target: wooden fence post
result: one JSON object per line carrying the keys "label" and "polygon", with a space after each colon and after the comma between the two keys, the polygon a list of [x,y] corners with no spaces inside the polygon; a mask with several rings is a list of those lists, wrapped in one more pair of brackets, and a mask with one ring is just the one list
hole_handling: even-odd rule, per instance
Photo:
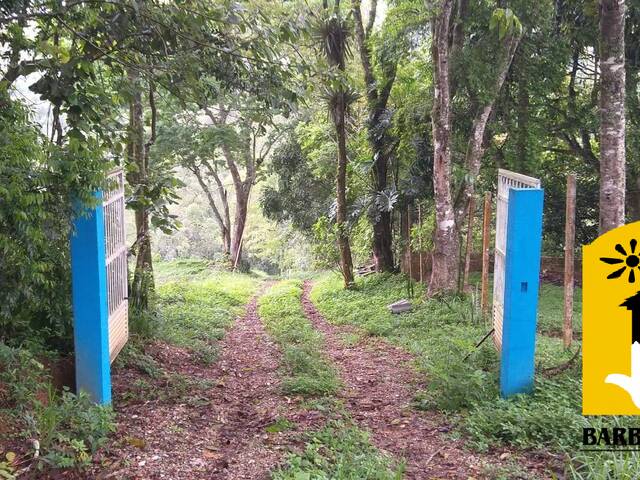
{"label": "wooden fence post", "polygon": [[463,279],[463,289],[466,289],[469,283],[469,279],[470,265],[473,242],[473,222],[475,211],[475,197],[471,196],[469,203],[469,209],[468,228],[466,242],[466,247],[464,268]]}
{"label": "wooden fence post", "polygon": [[410,280],[413,281],[412,268],[412,253],[411,230],[411,205],[408,205],[407,210],[407,227],[408,249],[408,271]]}
{"label": "wooden fence post", "polygon": [[420,235],[419,236],[419,277],[421,284],[424,281],[423,276],[423,263],[422,232],[422,223],[421,206],[418,202],[418,222]]}
{"label": "wooden fence post", "polygon": [[490,232],[491,210],[491,192],[485,192],[484,200],[483,223],[482,264],[481,302],[481,311],[483,315],[488,315],[488,286],[489,264],[489,252]]}
{"label": "wooden fence post", "polygon": [[569,348],[572,342],[573,334],[572,322],[573,316],[574,274],[575,225],[576,180],[575,174],[570,174],[567,178],[566,205],[565,232],[565,244],[564,249],[565,253],[564,266],[564,311],[563,342],[565,348]]}

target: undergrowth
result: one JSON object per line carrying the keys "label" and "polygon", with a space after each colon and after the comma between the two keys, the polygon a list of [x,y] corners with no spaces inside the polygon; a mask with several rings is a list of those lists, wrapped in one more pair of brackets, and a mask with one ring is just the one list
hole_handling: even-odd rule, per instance
{"label": "undergrowth", "polygon": [[[153,335],[163,341],[192,350],[203,363],[210,364],[217,358],[217,343],[223,336],[225,331],[231,324],[236,316],[240,314],[259,283],[257,279],[243,274],[207,271],[209,276],[205,278],[196,275],[197,280],[190,280],[186,277],[160,285],[157,290],[157,297],[155,310],[156,322]],[[192,268],[197,268],[192,262],[187,264]]]}
{"label": "undergrowth", "polygon": [[[105,442],[109,433],[115,430],[114,417],[111,408],[95,405],[86,394],[75,395],[66,389],[59,393],[55,391],[42,363],[28,350],[9,347],[0,342],[0,420],[7,420],[7,425],[0,425],[0,451],[2,458],[0,465],[0,478],[12,478],[19,468],[33,472],[51,469],[68,468],[82,469],[90,464],[93,455]],[[12,445],[17,447],[18,452],[10,450]]]}
{"label": "undergrowth", "polygon": [[371,444],[368,434],[356,427],[350,419],[336,419],[328,422],[323,428],[305,434],[305,445],[302,452],[289,454],[285,466],[271,475],[273,480],[327,480],[331,479],[350,480],[399,480],[403,478],[404,467],[403,463],[398,464],[389,456],[380,452]]}
{"label": "undergrowth", "polygon": [[[377,449],[372,445],[366,432],[358,428],[341,404],[333,397],[341,386],[336,369],[323,353],[323,335],[315,330],[303,311],[300,301],[302,293],[302,284],[300,280],[287,280],[274,285],[259,299],[259,314],[268,332],[276,341],[282,352],[282,384],[284,393],[302,395],[305,399],[302,403],[310,409],[321,411],[329,419],[322,427],[303,434],[304,450],[290,453],[283,467],[272,473],[273,480],[327,480],[331,479],[352,480],[368,479],[373,480],[393,480],[402,478],[403,465]],[[283,428],[280,424],[271,428]]]}
{"label": "undergrowth", "polygon": [[323,336],[314,329],[304,314],[300,301],[302,290],[301,282],[297,280],[287,280],[279,283],[272,287],[259,299],[259,314],[268,332],[278,344],[282,352],[283,372],[282,386],[285,393],[311,396],[335,394],[340,386],[336,370],[322,353]]}

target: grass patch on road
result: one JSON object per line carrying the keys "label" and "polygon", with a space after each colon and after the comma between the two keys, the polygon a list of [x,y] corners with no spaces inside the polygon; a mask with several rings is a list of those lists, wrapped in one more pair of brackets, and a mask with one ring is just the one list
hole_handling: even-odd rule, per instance
{"label": "grass patch on road", "polygon": [[402,479],[403,465],[377,449],[372,445],[366,432],[358,428],[344,408],[333,396],[341,387],[337,370],[323,353],[323,335],[316,331],[304,312],[301,304],[302,284],[301,280],[287,280],[276,284],[259,299],[259,314],[268,332],[278,344],[283,354],[282,383],[284,393],[302,395],[309,408],[323,412],[330,419],[320,428],[303,434],[304,449],[289,454],[283,467],[273,472],[271,478],[275,480],[321,480],[330,479],[353,480],[367,479],[372,480],[387,480]]}
{"label": "grass patch on road", "polygon": [[286,466],[272,474],[272,480],[320,480],[329,479],[352,480],[399,480],[403,478],[404,464],[399,465],[389,456],[381,452],[371,444],[368,434],[355,426],[351,421],[343,419],[329,421],[323,428],[306,434],[306,443],[303,451],[299,453],[293,453],[288,456]]}
{"label": "grass patch on road", "polygon": [[315,330],[303,312],[300,300],[302,292],[302,285],[300,280],[288,280],[277,284],[267,291],[259,300],[259,314],[268,332],[275,340],[281,348],[283,356],[283,391],[288,394],[296,394],[308,396],[330,395],[336,393],[340,386],[337,373],[335,369],[322,352],[323,344],[323,336]]}

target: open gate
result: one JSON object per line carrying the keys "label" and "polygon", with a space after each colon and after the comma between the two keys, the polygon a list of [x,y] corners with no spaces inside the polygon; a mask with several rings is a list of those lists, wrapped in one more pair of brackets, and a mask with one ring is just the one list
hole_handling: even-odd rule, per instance
{"label": "open gate", "polygon": [[122,169],[116,169],[109,176],[111,188],[104,192],[103,201],[105,236],[105,248],[107,279],[109,350],[110,361],[112,362],[126,343],[128,339],[128,300],[127,257],[124,216],[125,212],[124,183],[124,173]]}
{"label": "open gate", "polygon": [[496,217],[495,256],[494,264],[493,307],[492,312],[494,332],[493,338],[497,349],[501,350],[502,345],[504,310],[505,275],[507,237],[509,193],[511,188],[540,188],[541,184],[540,180],[532,177],[499,168],[498,178]]}

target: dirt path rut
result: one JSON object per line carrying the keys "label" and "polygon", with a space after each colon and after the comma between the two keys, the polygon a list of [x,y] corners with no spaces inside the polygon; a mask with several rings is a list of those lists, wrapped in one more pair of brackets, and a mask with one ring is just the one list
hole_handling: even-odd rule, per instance
{"label": "dirt path rut", "polygon": [[[216,363],[209,366],[199,364],[187,350],[160,343],[153,345],[149,353],[171,374],[189,378],[206,385],[202,391],[187,392],[181,399],[126,402],[128,388],[142,375],[129,369],[119,372],[114,379],[114,396],[119,422],[115,442],[106,449],[102,467],[90,478],[155,479],[259,480],[267,478],[299,436],[300,432],[319,420],[298,407],[295,401],[282,396],[277,372],[281,354],[266,334],[257,313],[258,294],[248,304],[244,315],[238,318],[219,344],[220,354]],[[267,427],[286,417],[294,426],[284,432],[268,431]],[[156,389],[170,389],[165,380],[151,386]]]}
{"label": "dirt path rut", "polygon": [[324,334],[327,354],[339,369],[345,388],[342,394],[348,409],[359,424],[371,432],[373,444],[395,456],[405,458],[407,462],[405,479],[487,478],[487,460],[464,449],[460,443],[442,435],[449,429],[441,416],[434,414],[428,415],[412,409],[410,405],[420,381],[410,363],[414,360],[410,354],[379,339],[368,337],[361,340],[355,345],[347,345],[340,339],[341,335],[355,330],[351,327],[330,325],[311,302],[309,295],[312,285],[308,280],[304,285],[302,303],[305,313],[316,329]]}

